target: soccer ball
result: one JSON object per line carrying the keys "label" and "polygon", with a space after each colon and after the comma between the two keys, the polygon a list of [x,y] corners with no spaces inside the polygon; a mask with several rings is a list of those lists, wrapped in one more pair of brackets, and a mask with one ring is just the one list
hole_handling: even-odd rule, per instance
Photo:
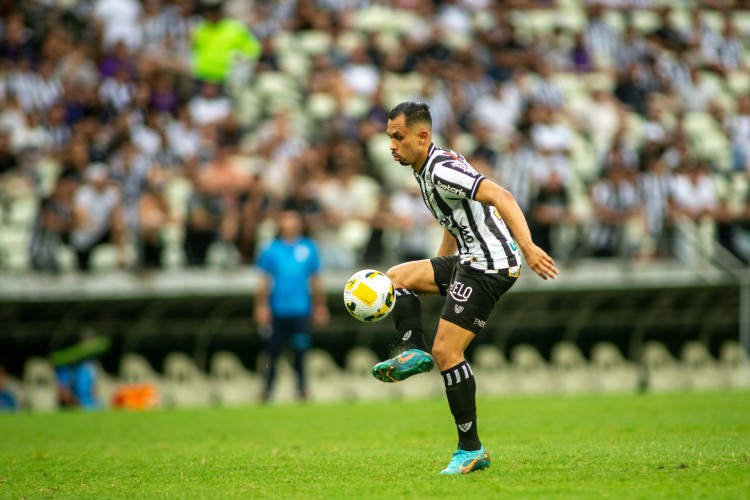
{"label": "soccer ball", "polygon": [[349,279],[344,289],[343,297],[346,308],[355,319],[365,322],[376,322],[385,318],[393,309],[396,300],[395,289],[391,281],[384,273],[370,269],[366,269],[357,272]]}

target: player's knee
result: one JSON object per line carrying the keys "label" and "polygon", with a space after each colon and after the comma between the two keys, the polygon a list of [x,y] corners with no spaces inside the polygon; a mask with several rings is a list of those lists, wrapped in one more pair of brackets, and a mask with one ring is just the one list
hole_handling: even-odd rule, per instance
{"label": "player's knee", "polygon": [[439,343],[433,344],[432,355],[439,369],[442,371],[446,370],[460,363],[462,359],[463,354],[458,352],[446,345]]}
{"label": "player's knee", "polygon": [[395,288],[408,288],[407,279],[407,273],[405,273],[402,265],[398,265],[393,267],[392,267],[386,271],[386,274],[393,284]]}

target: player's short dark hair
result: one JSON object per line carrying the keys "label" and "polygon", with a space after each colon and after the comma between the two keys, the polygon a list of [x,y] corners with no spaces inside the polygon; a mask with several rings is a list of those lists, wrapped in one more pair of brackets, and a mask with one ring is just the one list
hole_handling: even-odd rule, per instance
{"label": "player's short dark hair", "polygon": [[405,120],[405,125],[409,127],[416,123],[426,123],[430,129],[431,128],[432,122],[429,106],[425,103],[421,102],[402,102],[390,110],[388,117],[391,120],[395,120],[398,116],[403,115]]}

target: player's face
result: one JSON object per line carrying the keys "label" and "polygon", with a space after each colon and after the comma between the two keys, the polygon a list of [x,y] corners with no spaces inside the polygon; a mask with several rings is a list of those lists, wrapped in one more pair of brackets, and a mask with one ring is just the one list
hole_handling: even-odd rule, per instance
{"label": "player's face", "polygon": [[424,143],[426,139],[420,136],[419,132],[406,126],[404,115],[400,115],[394,119],[387,122],[387,134],[390,138],[390,150],[394,160],[398,161],[401,165],[407,165],[414,166],[424,155]]}
{"label": "player's face", "polygon": [[279,232],[282,238],[289,239],[298,237],[302,232],[302,221],[301,217],[298,213],[291,211],[284,211],[279,215],[278,224]]}

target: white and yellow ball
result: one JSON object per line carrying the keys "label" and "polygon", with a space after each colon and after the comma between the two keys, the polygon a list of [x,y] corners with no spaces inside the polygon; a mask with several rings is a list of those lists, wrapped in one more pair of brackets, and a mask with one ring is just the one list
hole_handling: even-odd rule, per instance
{"label": "white and yellow ball", "polygon": [[391,281],[384,273],[370,269],[365,269],[357,272],[349,279],[345,287],[343,296],[345,305],[350,314],[357,320],[365,322],[377,322],[387,317],[393,309],[396,300],[395,289]]}

